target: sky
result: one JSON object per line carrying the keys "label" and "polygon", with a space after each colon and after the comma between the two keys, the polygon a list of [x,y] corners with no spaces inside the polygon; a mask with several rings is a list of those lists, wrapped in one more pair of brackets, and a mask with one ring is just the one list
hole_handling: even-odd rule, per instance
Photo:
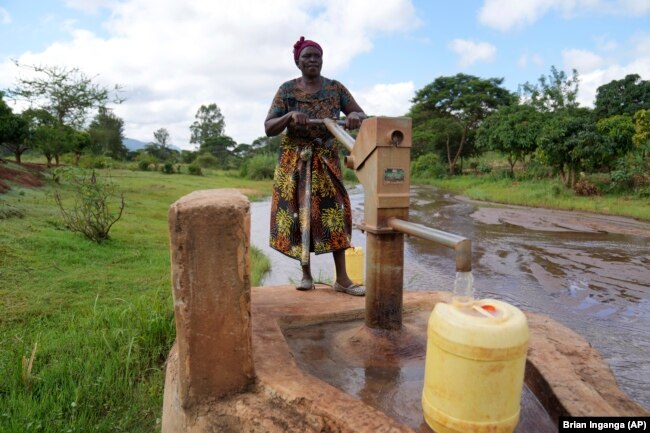
{"label": "sky", "polygon": [[[125,137],[148,142],[154,141],[153,132],[163,127],[169,131],[171,144],[192,151],[189,129],[200,106],[216,103],[225,119],[225,133],[239,143],[249,143],[264,135],[264,120],[275,92],[283,82],[301,75],[293,61],[292,46],[301,35],[320,43],[324,50],[322,75],[342,81],[368,115],[402,116],[408,112],[416,92],[439,77],[463,73],[485,78],[504,78],[503,86],[515,93],[523,82],[535,83],[554,66],[570,75],[575,68],[580,76],[579,104],[592,107],[598,86],[634,73],[650,81],[650,0],[236,0],[119,0],[0,0],[0,90],[15,86],[19,77],[29,77],[29,70],[14,64],[78,68],[104,87],[122,86],[123,104],[109,106],[125,123]],[[18,103],[13,109],[18,112],[25,107]]]}

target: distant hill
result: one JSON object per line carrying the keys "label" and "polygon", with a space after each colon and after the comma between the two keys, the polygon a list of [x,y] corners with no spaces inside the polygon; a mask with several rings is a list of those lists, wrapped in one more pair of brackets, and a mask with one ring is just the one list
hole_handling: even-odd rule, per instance
{"label": "distant hill", "polygon": [[[151,142],[144,142],[139,140],[128,138],[124,138],[122,142],[127,148],[130,151],[137,151],[141,149],[144,149],[145,146]],[[169,147],[180,152],[182,149],[172,144]]]}
{"label": "distant hill", "polygon": [[122,142],[124,146],[125,146],[131,151],[136,151],[144,148],[148,143],[144,142],[134,139],[128,138],[124,138]]}

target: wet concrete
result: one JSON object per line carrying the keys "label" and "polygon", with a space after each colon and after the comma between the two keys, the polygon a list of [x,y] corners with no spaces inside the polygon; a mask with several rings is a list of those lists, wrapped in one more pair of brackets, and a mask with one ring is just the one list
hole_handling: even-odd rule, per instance
{"label": "wet concrete", "polygon": [[[347,321],[286,329],[284,334],[299,367],[310,374],[359,399],[419,433],[432,433],[433,431],[424,421],[421,401],[424,373],[426,338],[422,333],[412,333],[419,340],[405,346],[416,350],[402,350],[397,354],[375,348],[372,358],[363,360],[342,348],[340,337],[358,333],[363,327],[363,321]],[[521,417],[515,433],[550,433],[557,432],[557,426],[533,393],[528,387],[524,386],[521,403]],[[404,316],[404,325],[416,329],[426,329],[429,311],[421,311]]]}
{"label": "wet concrete", "polygon": [[[623,218],[557,212],[515,207],[495,207],[474,203],[444,194],[432,187],[413,187],[409,220],[470,238],[473,243],[475,288],[479,297],[493,297],[507,301],[527,311],[543,313],[562,323],[587,339],[604,357],[612,369],[622,389],[646,408],[650,407],[650,327],[650,258],[649,253],[650,225]],[[449,290],[453,286],[454,272],[453,251],[415,238],[406,238],[404,284],[407,291]],[[300,269],[297,262],[271,250],[268,246],[268,202],[252,203],[251,243],[265,251],[272,261],[272,272],[263,280],[263,285],[285,284],[298,281]],[[326,282],[333,281],[333,265],[330,254],[315,257],[312,263],[315,279]],[[363,218],[363,195],[359,188],[350,191],[355,223]],[[352,242],[357,246],[365,246],[365,235],[354,229]]]}

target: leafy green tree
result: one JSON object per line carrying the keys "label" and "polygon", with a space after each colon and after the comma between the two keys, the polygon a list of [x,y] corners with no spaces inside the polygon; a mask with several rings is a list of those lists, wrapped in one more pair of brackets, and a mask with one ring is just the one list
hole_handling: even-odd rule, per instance
{"label": "leafy green tree", "polygon": [[[417,119],[425,118],[422,113],[430,113],[445,122],[455,126],[456,130],[460,131],[460,137],[454,136],[450,133],[446,134],[446,148],[448,168],[449,172],[453,173],[466,145],[470,143],[474,132],[485,118],[500,107],[513,103],[515,99],[514,95],[502,87],[503,79],[497,78],[483,79],[473,76],[460,73],[454,76],[440,77],[417,92],[413,100],[411,111]],[[424,134],[426,130],[431,133],[431,124],[414,122],[414,134]],[[451,125],[448,130],[455,129]]]}
{"label": "leafy green tree", "polygon": [[579,77],[577,71],[574,69],[570,78],[564,71],[558,70],[555,66],[551,66],[551,75],[546,76],[542,75],[538,80],[538,84],[532,84],[528,82],[520,86],[520,92],[522,99],[540,111],[545,112],[551,112],[566,108],[577,108],[579,105],[577,101],[577,97],[579,86]]}
{"label": "leafy green tree", "polygon": [[89,132],[85,131],[75,131],[73,136],[73,140],[72,151],[74,154],[75,160],[74,162],[75,166],[79,166],[79,161],[84,151],[92,146],[92,138]]}
{"label": "leafy green tree", "polygon": [[113,113],[112,111],[105,107],[100,107],[88,129],[91,139],[91,144],[90,149],[92,153],[98,155],[103,154],[119,160],[126,158],[128,151],[127,147],[123,144],[124,136],[124,121]]}
{"label": "leafy green tree", "polygon": [[225,128],[225,121],[218,106],[214,103],[207,105],[202,105],[197,111],[195,118],[196,119],[190,127],[191,134],[190,143],[198,145],[201,151],[209,140],[222,136]]}
{"label": "leafy green tree", "polygon": [[646,149],[650,150],[650,108],[645,110],[639,110],[634,116],[634,129],[633,142],[636,147],[640,149],[644,149],[643,152],[644,154]]}
{"label": "leafy green tree", "polygon": [[644,109],[650,109],[650,81],[642,80],[638,74],[630,74],[620,80],[614,80],[598,87],[595,102],[595,106],[594,110],[598,119],[624,114],[632,116],[638,111]]}
{"label": "leafy green tree", "polygon": [[86,75],[77,68],[71,68],[55,66],[39,66],[21,65],[16,62],[17,66],[31,71],[30,75],[18,79],[18,85],[9,91],[10,96],[27,100],[31,106],[40,108],[50,113],[59,125],[68,125],[77,129],[83,128],[87,115],[90,110],[105,106],[108,102],[121,103],[122,99],[116,95],[121,89],[117,85],[111,90],[95,82],[94,78]]}
{"label": "leafy green tree", "polygon": [[564,184],[573,188],[575,184],[577,173],[583,169],[591,169],[602,162],[603,156],[608,150],[606,142],[596,129],[595,119],[591,110],[583,108],[574,108],[558,110],[547,115],[547,119],[540,131],[537,141],[537,153],[541,161],[554,168],[561,177]]}
{"label": "leafy green tree", "polygon": [[603,118],[597,121],[597,132],[602,135],[607,147],[600,156],[600,165],[606,167],[611,170],[615,161],[633,149],[634,121],[629,115],[614,115],[609,117]]}
{"label": "leafy green tree", "polygon": [[7,105],[3,99],[3,93],[0,91],[0,146],[13,154],[17,163],[21,163],[21,157],[24,152],[30,148],[27,139],[29,131],[27,120],[23,116],[13,113],[12,109]]}
{"label": "leafy green tree", "polygon": [[169,147],[170,143],[170,135],[167,129],[163,128],[161,128],[153,132],[153,134],[155,139],[158,144],[163,147]]}
{"label": "leafy green tree", "polygon": [[161,128],[153,132],[155,142],[147,144],[145,147],[145,151],[159,162],[169,161],[170,162],[174,162],[178,160],[180,156],[179,152],[171,148],[169,142],[170,134],[165,128]]}
{"label": "leafy green tree", "polygon": [[488,117],[481,125],[477,132],[477,147],[484,149],[498,151],[505,154],[510,165],[511,174],[514,174],[514,167],[517,161],[524,162],[526,157],[532,154],[536,148],[536,141],[543,124],[543,115],[530,105],[513,105],[502,108]]}

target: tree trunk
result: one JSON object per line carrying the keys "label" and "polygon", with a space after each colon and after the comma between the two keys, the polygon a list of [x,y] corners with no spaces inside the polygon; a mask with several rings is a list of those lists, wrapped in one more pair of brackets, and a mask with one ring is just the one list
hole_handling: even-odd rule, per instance
{"label": "tree trunk", "polygon": [[18,150],[16,150],[15,153],[15,160],[17,164],[21,164],[21,158],[22,152],[21,152]]}
{"label": "tree trunk", "polygon": [[516,159],[513,159],[512,156],[509,155],[507,159],[509,163],[510,167],[510,172],[512,177],[514,177],[514,166],[516,163]]}
{"label": "tree trunk", "polygon": [[55,154],[54,157],[55,161],[55,165],[58,167],[60,165],[59,156],[60,158],[59,154]]}

